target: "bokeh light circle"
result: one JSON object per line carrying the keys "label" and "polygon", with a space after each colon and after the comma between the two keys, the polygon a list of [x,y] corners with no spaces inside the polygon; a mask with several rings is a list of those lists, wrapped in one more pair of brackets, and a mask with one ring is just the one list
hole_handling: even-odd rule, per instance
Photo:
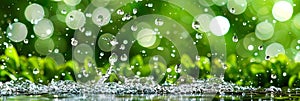
{"label": "bokeh light circle", "polygon": [[[209,26],[210,23],[213,18],[213,16],[209,14],[201,14],[195,18],[195,21],[198,21],[196,22],[194,22],[193,25],[192,25],[195,30],[202,32],[209,32],[210,31]],[[198,26],[197,24],[198,23]]]}
{"label": "bokeh light circle", "polygon": [[78,5],[81,1],[82,0],[63,0],[65,3],[66,4],[70,6],[74,6]]}
{"label": "bokeh light circle", "polygon": [[68,14],[66,17],[65,21],[68,27],[75,30],[80,28],[83,27],[86,22],[86,19],[84,13],[81,12],[76,10],[74,10],[69,13]]}
{"label": "bokeh light circle", "polygon": [[228,0],[227,7],[227,8],[230,12],[231,13],[237,15],[244,13],[246,11],[247,7],[248,4],[246,0]]}
{"label": "bokeh light circle", "polygon": [[34,3],[26,7],[24,14],[25,14],[25,18],[30,22],[33,24],[35,24],[39,21],[42,20],[45,15],[44,12],[45,14],[45,12],[42,6],[38,4]]}
{"label": "bokeh light circle", "polygon": [[275,3],[272,9],[272,13],[274,18],[279,21],[283,22],[288,20],[292,17],[293,13],[293,8],[292,4],[288,3],[290,2],[284,1],[279,1]]}
{"label": "bokeh light circle", "polygon": [[44,39],[48,38],[52,36],[54,31],[54,27],[52,21],[48,19],[46,19],[44,18],[35,25],[34,24],[34,28],[33,28],[35,33],[39,38]]}
{"label": "bokeh light circle", "polygon": [[209,28],[212,33],[217,36],[222,36],[226,34],[229,30],[230,28],[230,24],[227,18],[226,18],[222,16],[217,16],[213,18],[209,25]]}
{"label": "bokeh light circle", "polygon": [[73,55],[74,58],[79,62],[83,63],[84,61],[87,57],[91,57],[91,59],[94,55],[94,52],[92,48],[91,46],[90,48],[90,45],[82,43],[83,44],[80,44],[74,48]]}
{"label": "bokeh light circle", "polygon": [[272,24],[266,21],[262,22],[261,22],[258,24],[257,25],[255,29],[255,33],[256,37],[260,39],[261,40],[267,40],[271,38],[273,36],[274,32],[274,28]]}
{"label": "bokeh light circle", "polygon": [[146,28],[147,29],[142,29],[142,30],[138,32],[137,36],[137,40],[140,45],[144,47],[149,47],[155,44],[156,40],[156,34],[153,30]]}
{"label": "bokeh light circle", "polygon": [[41,55],[46,55],[52,52],[54,48],[55,45],[52,39],[50,38],[46,39],[37,39],[35,42],[34,47],[37,53],[39,53]]}
{"label": "bokeh light circle", "polygon": [[104,33],[106,34],[103,34],[99,37],[98,42],[98,46],[102,51],[107,52],[108,52],[114,49],[116,47],[111,43],[115,40],[115,36],[109,33]]}
{"label": "bokeh light circle", "polygon": [[267,47],[265,53],[266,56],[274,57],[278,55],[279,54],[285,54],[285,50],[283,46],[279,43],[275,43],[277,42],[273,43],[268,46]]}
{"label": "bokeh light circle", "polygon": [[92,19],[93,23],[97,25],[98,26],[103,26],[108,24],[111,18],[111,15],[109,10],[105,8],[101,7],[99,7],[93,11],[92,15]]}
{"label": "bokeh light circle", "polygon": [[18,22],[14,23],[8,26],[7,30],[8,38],[14,42],[18,42],[23,41],[26,37],[28,33],[28,31],[26,25],[22,23]]}

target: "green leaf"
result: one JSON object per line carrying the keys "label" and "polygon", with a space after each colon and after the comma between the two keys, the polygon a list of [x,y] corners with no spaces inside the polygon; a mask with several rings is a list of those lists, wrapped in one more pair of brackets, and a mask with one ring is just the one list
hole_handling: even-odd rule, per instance
{"label": "green leaf", "polygon": [[250,69],[252,73],[252,74],[265,73],[265,68],[260,64],[252,64],[250,65]]}
{"label": "green leaf", "polygon": [[130,63],[132,64],[130,65],[136,65],[137,64],[141,66],[144,65],[142,56],[141,55],[137,55],[134,57],[133,58]]}
{"label": "green leaf", "polygon": [[5,51],[5,55],[9,57],[9,58],[14,60],[16,67],[16,68],[20,66],[19,57],[16,50],[13,46],[8,46],[10,47],[7,47]]}
{"label": "green leaf", "polygon": [[292,78],[291,76],[288,82],[288,86],[290,87],[293,87],[293,83],[294,83],[297,77],[297,75],[293,75]]}

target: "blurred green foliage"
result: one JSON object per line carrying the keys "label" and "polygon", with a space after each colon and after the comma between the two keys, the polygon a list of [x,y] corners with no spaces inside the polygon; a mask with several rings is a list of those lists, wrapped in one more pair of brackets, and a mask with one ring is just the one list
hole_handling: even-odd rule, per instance
{"label": "blurred green foliage", "polygon": [[16,50],[13,46],[6,47],[5,54],[0,56],[1,63],[0,68],[1,66],[0,73],[0,80],[2,81],[15,80],[19,78],[24,78],[36,83],[41,83],[45,84],[49,83],[52,79],[57,80],[75,80],[73,70],[76,63],[72,61],[69,61],[62,65],[57,65],[53,59],[51,58],[42,58],[34,56],[27,58],[23,56],[19,56]]}
{"label": "blurred green foliage", "polygon": [[[243,58],[241,59],[237,56],[233,54],[228,57],[226,64],[224,79],[226,81],[235,83],[242,86],[265,87],[273,86],[284,87],[299,87],[300,83],[300,64],[295,62],[291,60],[285,55],[280,55],[269,60],[261,60],[253,58]],[[77,64],[73,61],[69,61],[61,65],[57,65],[52,58],[41,58],[33,56],[33,57],[26,58],[23,56],[19,56],[14,47],[10,45],[5,51],[4,55],[0,56],[0,59],[2,63],[0,71],[0,80],[2,81],[15,80],[19,78],[23,78],[27,79],[36,83],[41,83],[45,84],[49,83],[52,79],[57,80],[76,80],[74,75],[74,71]],[[141,77],[145,77],[151,75],[151,71],[155,71],[152,65],[144,64],[142,56],[138,55],[130,59],[130,64],[123,64],[119,67],[122,72],[119,74],[112,74],[106,82],[116,82],[120,81],[119,75],[138,75]],[[186,62],[181,65],[187,65],[199,68],[199,79],[208,79],[212,77],[210,73],[211,67],[211,62],[209,58],[202,56],[199,61],[193,62]],[[160,70],[164,69],[171,68],[172,72],[166,72],[159,82],[161,84],[176,84],[179,77],[187,74],[181,73],[177,73],[175,69],[176,64],[167,66],[160,64],[159,68],[155,68]],[[105,73],[109,66],[107,63],[104,67],[100,67],[102,73]],[[135,67],[129,71],[130,65]],[[188,57],[184,57],[188,60],[191,59]]]}

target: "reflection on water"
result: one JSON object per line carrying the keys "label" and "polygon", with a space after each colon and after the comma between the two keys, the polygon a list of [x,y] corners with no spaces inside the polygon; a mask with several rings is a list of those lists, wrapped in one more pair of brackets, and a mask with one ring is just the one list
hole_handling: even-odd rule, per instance
{"label": "reflection on water", "polygon": [[160,100],[171,101],[196,101],[219,100],[221,101],[226,100],[277,100],[300,100],[300,99],[299,95],[283,95],[271,93],[229,93],[224,95],[216,94],[218,95],[210,94],[193,94],[175,95],[169,94],[165,95],[151,94],[144,94],[136,95],[120,94],[122,95],[114,94],[89,94],[69,95],[29,95],[9,96],[3,96],[1,97],[1,101],[29,101],[27,100],[34,101],[52,101],[50,100],[57,101],[79,101],[77,100],[86,101],[132,101],[137,100],[142,101],[146,100],[147,101],[156,101]]}
{"label": "reflection on water", "polygon": [[173,101],[192,100],[255,100],[299,100],[300,94],[299,95],[300,89],[296,88],[291,89],[289,88],[279,88],[272,86],[268,88],[260,88],[244,87],[238,86],[232,83],[225,82],[221,80],[212,79],[206,80],[199,80],[189,84],[171,85],[166,86],[162,86],[157,84],[150,78],[138,78],[134,79],[127,79],[122,82],[118,83],[110,82],[109,83],[97,84],[97,82],[80,83],[72,81],[53,81],[47,85],[37,84],[31,82],[27,80],[21,80],[5,82],[4,83],[0,82],[0,89],[1,101],[22,101],[26,100],[43,101],[47,100],[64,101],[86,100],[89,101],[108,101],[110,100],[116,101],[148,100],[169,100]]}

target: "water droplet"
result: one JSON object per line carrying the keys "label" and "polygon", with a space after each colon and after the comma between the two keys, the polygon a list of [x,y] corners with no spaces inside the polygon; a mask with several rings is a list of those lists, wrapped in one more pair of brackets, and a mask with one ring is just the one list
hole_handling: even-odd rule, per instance
{"label": "water droplet", "polygon": [[109,61],[111,65],[114,65],[115,61],[116,63],[118,59],[118,57],[116,53],[112,53],[110,57],[109,56]]}
{"label": "water droplet", "polygon": [[270,60],[270,56],[266,56],[265,59],[266,60]]}
{"label": "water droplet", "polygon": [[132,25],[131,28],[132,31],[137,31],[138,27],[136,25]]}
{"label": "water droplet", "polygon": [[104,56],[104,52],[102,52],[98,55],[103,56]]}
{"label": "water droplet", "polygon": [[288,75],[287,74],[286,72],[283,72],[283,75],[284,77]]}
{"label": "water droplet", "polygon": [[181,64],[177,64],[175,67],[175,71],[176,73],[180,73],[182,71],[181,68]]}
{"label": "water droplet", "polygon": [[124,11],[120,9],[118,10],[117,11],[118,16],[119,15],[123,15],[124,13]]}
{"label": "water droplet", "polygon": [[27,44],[28,44],[29,40],[28,42],[28,39],[24,39],[24,43]]}
{"label": "water droplet", "polygon": [[299,50],[300,48],[300,46],[296,46],[296,49]]}
{"label": "water droplet", "polygon": [[276,79],[277,78],[276,74],[271,74],[271,77],[272,79]]}
{"label": "water droplet", "polygon": [[154,56],[153,59],[154,61],[158,61],[158,56]]}
{"label": "water droplet", "polygon": [[202,58],[198,55],[195,57],[197,61],[198,61]]}
{"label": "water droplet", "polygon": [[137,14],[137,9],[135,7],[133,10],[133,14]]}
{"label": "water droplet", "polygon": [[35,75],[39,73],[39,69],[38,68],[34,68],[33,70],[33,74],[35,74]]}
{"label": "water droplet", "polygon": [[73,15],[70,15],[69,17],[70,21],[73,21],[74,19]]}
{"label": "water droplet", "polygon": [[256,17],[252,17],[253,22],[255,19],[256,21]]}
{"label": "water droplet", "polygon": [[231,8],[230,11],[231,13],[235,13],[235,11],[236,13],[235,8]]}
{"label": "water droplet", "polygon": [[91,18],[92,17],[92,13],[86,13],[86,15],[85,13],[86,17]]}
{"label": "water droplet", "polygon": [[124,44],[121,44],[120,49],[121,50],[125,50],[125,48],[126,48]]}
{"label": "water droplet", "polygon": [[258,50],[263,50],[263,46],[258,46]]}
{"label": "water droplet", "polygon": [[145,5],[150,8],[154,6],[153,5],[152,3],[149,3]]}
{"label": "water droplet", "polygon": [[77,77],[80,78],[83,76],[80,74],[78,74]]}
{"label": "water droplet", "polygon": [[130,14],[126,13],[122,18],[122,21],[130,20],[132,17]]}
{"label": "water droplet", "polygon": [[87,36],[91,36],[92,35],[92,31],[86,31],[85,34]]}
{"label": "water droplet", "polygon": [[167,72],[169,73],[173,70],[171,68],[167,68]]}
{"label": "water droplet", "polygon": [[65,73],[61,73],[62,76],[65,76]]}
{"label": "water droplet", "polygon": [[194,21],[192,24],[193,29],[197,30],[201,27],[199,22],[198,21]]}
{"label": "water droplet", "polygon": [[92,15],[92,19],[93,23],[99,26],[100,28],[100,26],[104,26],[108,24],[111,20],[111,15],[110,11],[106,8],[102,7],[99,7],[93,11]]}
{"label": "water droplet", "polygon": [[195,39],[202,39],[202,34],[197,33],[195,37],[197,38]]}
{"label": "water droplet", "polygon": [[145,54],[147,52],[144,50],[142,50],[141,53]]}
{"label": "water droplet", "polygon": [[249,45],[248,48],[248,50],[252,51],[254,48],[254,46],[253,45]]}
{"label": "water droplet", "polygon": [[242,23],[244,27],[245,26],[248,24],[245,22]]}
{"label": "water droplet", "polygon": [[103,17],[104,16],[100,15],[98,16],[96,21],[99,23],[102,23],[103,21]]}
{"label": "water droplet", "polygon": [[122,61],[126,61],[128,58],[126,54],[122,54],[124,55],[121,55],[120,60]]}
{"label": "water droplet", "polygon": [[112,46],[116,46],[118,43],[116,39],[112,39],[114,40],[110,41],[110,43]]}
{"label": "water droplet", "polygon": [[171,57],[175,57],[176,55],[173,53],[171,53]]}
{"label": "water droplet", "polygon": [[233,42],[238,42],[238,36],[236,35],[235,34],[232,38]]}
{"label": "water droplet", "polygon": [[73,46],[77,46],[78,45],[78,41],[76,40],[74,39],[76,38],[72,38],[71,41],[71,45]]}
{"label": "water droplet", "polygon": [[155,24],[158,26],[162,26],[164,23],[162,19],[158,18],[155,19]]}
{"label": "water droplet", "polygon": [[63,14],[67,14],[67,12],[64,8],[63,10],[61,10],[62,15]]}
{"label": "water droplet", "polygon": [[158,48],[156,49],[161,51],[165,49],[162,47],[156,47]]}
{"label": "water droplet", "polygon": [[297,43],[300,44],[300,40],[297,40]]}
{"label": "water droplet", "polygon": [[83,70],[82,73],[84,77],[88,77],[89,75],[87,71],[85,70]]}
{"label": "water droplet", "polygon": [[221,63],[224,65],[222,65],[223,69],[227,69],[227,65],[225,63]]}

